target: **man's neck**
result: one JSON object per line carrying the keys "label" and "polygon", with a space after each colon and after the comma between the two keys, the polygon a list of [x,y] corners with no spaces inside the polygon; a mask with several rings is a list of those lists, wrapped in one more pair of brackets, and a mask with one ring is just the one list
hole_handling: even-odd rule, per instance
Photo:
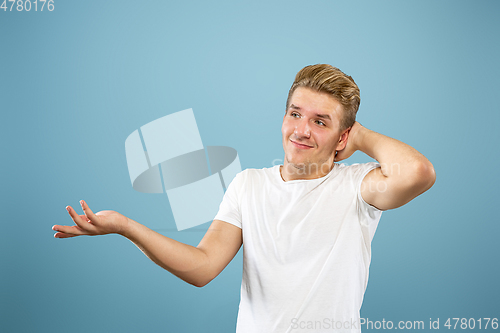
{"label": "man's neck", "polygon": [[334,167],[334,162],[330,165],[322,164],[323,168],[312,168],[309,166],[304,166],[298,167],[289,163],[285,162],[280,168],[280,174],[282,179],[286,182],[294,180],[307,180],[320,178],[326,176]]}

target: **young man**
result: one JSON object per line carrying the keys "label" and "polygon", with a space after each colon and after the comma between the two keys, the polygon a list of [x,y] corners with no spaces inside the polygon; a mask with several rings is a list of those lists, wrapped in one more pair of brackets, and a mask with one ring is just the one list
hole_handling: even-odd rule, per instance
{"label": "young man", "polygon": [[[214,221],[197,248],[187,245],[163,236],[116,212],[104,211],[94,214],[84,201],[80,202],[85,215],[79,215],[68,205],[68,211],[76,226],[54,226],[57,238],[114,233],[120,234],[131,240],[154,262],[187,282],[200,287],[206,285],[222,271],[244,243],[244,264],[237,332],[311,332],[332,331],[359,332],[359,312],[367,283],[371,252],[371,241],[383,210],[393,209],[405,204],[431,187],[436,179],[433,166],[425,157],[408,145],[367,129],[354,120],[360,103],[359,90],[353,79],[330,65],[314,65],[305,67],[298,73],[289,93],[282,129],[283,148],[285,152],[284,165],[256,170],[251,168],[238,174],[228,188]],[[348,166],[336,163],[351,156],[358,149],[379,162]]]}

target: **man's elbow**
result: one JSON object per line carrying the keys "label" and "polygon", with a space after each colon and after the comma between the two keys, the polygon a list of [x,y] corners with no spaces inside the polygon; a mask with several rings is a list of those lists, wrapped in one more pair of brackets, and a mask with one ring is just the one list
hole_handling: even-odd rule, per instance
{"label": "man's elbow", "polygon": [[190,265],[183,267],[183,270],[179,270],[175,271],[171,270],[170,272],[185,282],[199,288],[206,286],[210,282],[215,278],[214,272],[210,269],[210,265],[208,261],[203,261],[203,263],[194,266]]}
{"label": "man's elbow", "polygon": [[208,284],[208,282],[204,283],[206,282],[193,282],[185,281],[192,285],[196,287],[201,288]]}
{"label": "man's elbow", "polygon": [[194,269],[182,272],[180,275],[176,275],[186,282],[196,287],[200,288],[205,286],[209,283],[218,275],[210,268],[210,265],[207,261],[205,264]]}
{"label": "man's elbow", "polygon": [[205,286],[214,279],[209,278],[211,279],[198,279],[191,281],[185,281],[196,287],[201,288]]}
{"label": "man's elbow", "polygon": [[415,167],[414,176],[415,186],[421,189],[421,193],[425,192],[432,187],[436,179],[436,175],[435,170],[431,162],[425,158],[424,158],[415,163]]}

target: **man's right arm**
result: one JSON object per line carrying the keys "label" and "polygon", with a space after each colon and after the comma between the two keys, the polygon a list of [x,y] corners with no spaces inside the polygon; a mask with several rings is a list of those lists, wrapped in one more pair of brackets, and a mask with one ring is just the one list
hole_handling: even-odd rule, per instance
{"label": "man's right arm", "polygon": [[129,239],[148,257],[157,264],[183,280],[197,287],[202,287],[207,284],[219,274],[229,263],[237,253],[242,244],[242,233],[240,228],[228,223],[218,220],[214,220],[201,241],[197,247],[185,244],[172,239],[158,233],[132,220],[127,230],[123,235]]}
{"label": "man's right arm", "polygon": [[237,253],[242,244],[242,232],[240,228],[228,223],[215,219],[197,247],[182,243],[160,234],[114,211],[104,211],[94,214],[83,200],[82,207],[85,215],[79,215],[68,205],[68,211],[75,224],[74,226],[68,226],[54,225],[53,230],[57,231],[55,238],[66,238],[84,235],[101,235],[114,233],[123,235],[130,240],[153,261],[157,264],[183,280],[198,287],[204,286],[217,276],[227,265]]}

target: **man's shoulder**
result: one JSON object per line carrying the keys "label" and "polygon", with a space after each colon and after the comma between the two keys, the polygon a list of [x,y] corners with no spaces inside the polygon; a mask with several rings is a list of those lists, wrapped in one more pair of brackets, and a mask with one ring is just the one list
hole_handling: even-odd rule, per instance
{"label": "man's shoulder", "polygon": [[258,175],[271,174],[275,172],[280,167],[279,165],[275,165],[275,166],[263,168],[248,168],[241,171],[240,174],[249,175]]}
{"label": "man's shoulder", "polygon": [[279,166],[274,166],[269,168],[248,168],[243,170],[237,174],[233,180],[234,184],[238,184],[241,186],[246,183],[251,182],[267,181],[274,177],[274,174],[279,173]]}

